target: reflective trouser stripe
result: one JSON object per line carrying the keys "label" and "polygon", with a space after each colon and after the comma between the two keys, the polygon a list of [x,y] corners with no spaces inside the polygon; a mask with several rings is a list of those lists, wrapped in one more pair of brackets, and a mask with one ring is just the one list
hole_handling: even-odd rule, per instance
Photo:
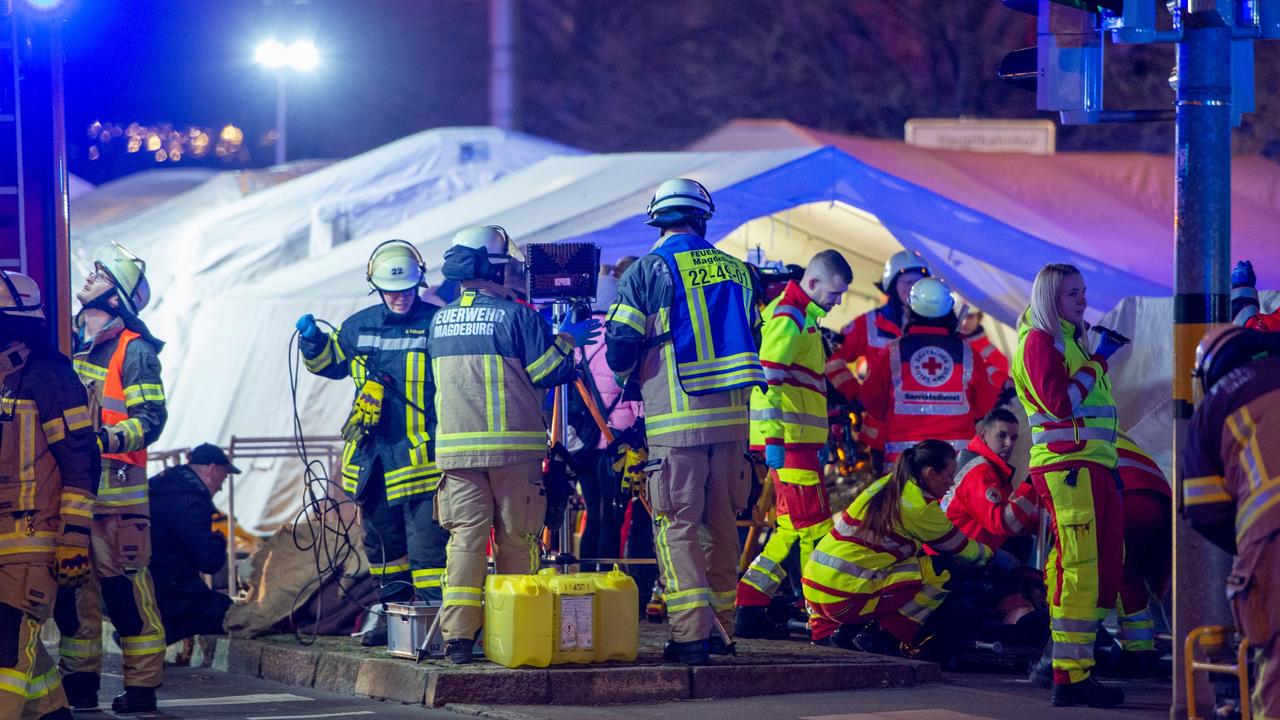
{"label": "reflective trouser stripe", "polygon": [[1155,634],[1153,616],[1148,607],[1142,610],[1131,614],[1120,614],[1119,619],[1119,639],[1122,649],[1133,652],[1151,651],[1155,649]]}
{"label": "reflective trouser stripe", "polygon": [[101,637],[82,639],[71,636],[63,635],[59,641],[59,654],[65,658],[83,658],[96,657],[101,654]]}
{"label": "reflective trouser stripe", "polygon": [[49,656],[40,640],[41,622],[30,616],[23,615],[12,633],[0,639],[4,646],[2,651],[10,660],[13,666],[0,668],[0,718],[35,718],[42,717],[65,706],[65,697],[61,688],[60,671]]}
{"label": "reflective trouser stripe", "polygon": [[735,596],[736,594],[734,590],[724,591],[713,591],[711,593],[711,600],[713,609],[718,613],[725,612],[732,612],[735,607]]}
{"label": "reflective trouser stripe", "polygon": [[1123,531],[1119,495],[1111,470],[1092,464],[1082,464],[1073,468],[1048,472],[1033,472],[1032,481],[1054,520],[1055,539],[1046,568],[1046,581],[1049,597],[1055,678],[1059,682],[1079,682],[1088,678],[1094,665],[1093,646],[1100,619],[1113,604],[1119,590],[1122,563]]}
{"label": "reflective trouser stripe", "polygon": [[441,587],[444,573],[444,568],[428,568],[424,569],[412,569],[412,580],[414,587],[420,589],[437,587]]}
{"label": "reflective trouser stripe", "polygon": [[463,606],[468,607],[481,607],[483,591],[481,588],[449,586],[446,586],[443,592],[443,607]]}
{"label": "reflective trouser stripe", "polygon": [[145,655],[164,651],[166,646],[163,633],[133,636],[121,636],[121,648],[123,656],[134,656]]}
{"label": "reflective trouser stripe", "polygon": [[767,606],[771,598],[787,575],[781,565],[794,546],[799,542],[799,562],[803,572],[817,544],[832,528],[831,520],[796,530],[789,515],[779,515],[777,525],[762,551],[753,561],[739,582],[737,593],[737,604],[745,606]]}

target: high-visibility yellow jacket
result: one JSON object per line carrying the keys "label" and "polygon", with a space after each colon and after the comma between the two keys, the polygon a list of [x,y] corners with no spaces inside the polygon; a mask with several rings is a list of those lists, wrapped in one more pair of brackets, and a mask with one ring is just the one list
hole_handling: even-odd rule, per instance
{"label": "high-visibility yellow jacket", "polygon": [[1048,471],[1075,463],[1089,462],[1113,469],[1118,459],[1116,446],[1118,419],[1105,359],[1096,354],[1090,355],[1077,337],[1075,327],[1063,320],[1057,337],[1031,326],[1029,309],[1023,314],[1019,328],[1019,343],[1014,356],[1012,374],[1018,396],[1027,414],[1032,432],[1030,469]]}
{"label": "high-visibility yellow jacket", "polygon": [[806,600],[819,603],[836,603],[851,597],[876,594],[900,584],[919,580],[921,573],[918,556],[926,543],[936,552],[953,555],[962,562],[981,565],[986,563],[995,553],[992,549],[967,537],[953,526],[939,505],[938,499],[929,495],[914,481],[906,483],[901,496],[901,526],[887,537],[873,535],[865,529],[864,520],[870,500],[885,488],[891,477],[886,475],[866,488],[846,510],[836,516],[833,530],[819,542],[802,573]]}
{"label": "high-visibility yellow jacket", "polygon": [[768,386],[767,391],[753,390],[750,403],[750,442],[752,449],[760,450],[766,445],[783,445],[792,450],[816,450],[825,443],[829,429],[824,371],[826,354],[818,321],[827,314],[818,304],[813,302],[796,282],[791,281],[765,309],[760,356]]}

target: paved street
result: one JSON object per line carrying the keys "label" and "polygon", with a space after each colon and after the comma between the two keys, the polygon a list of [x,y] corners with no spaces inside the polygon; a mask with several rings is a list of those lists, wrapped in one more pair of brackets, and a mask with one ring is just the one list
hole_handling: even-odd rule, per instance
{"label": "paved street", "polygon": [[[111,717],[165,718],[189,720],[299,720],[330,718],[378,719],[443,718],[458,720],[466,715],[515,720],[665,720],[739,720],[762,717],[784,720],[933,720],[1022,719],[1043,711],[1045,718],[1168,718],[1169,683],[1124,683],[1130,702],[1120,710],[1054,709],[1049,706],[1046,693],[1011,675],[981,674],[949,674],[946,681],[915,688],[764,696],[739,699],[628,706],[508,706],[489,708],[463,707],[435,710],[337,694],[196,668],[167,667],[165,684],[159,693],[161,708],[155,713],[119,717],[107,710],[76,712],[77,719],[92,720]],[[106,703],[121,689],[118,655],[108,655],[101,699]]]}

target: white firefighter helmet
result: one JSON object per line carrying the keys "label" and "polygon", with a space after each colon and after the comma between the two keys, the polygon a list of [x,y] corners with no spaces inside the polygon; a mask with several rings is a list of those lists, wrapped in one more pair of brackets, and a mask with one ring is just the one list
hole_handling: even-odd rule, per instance
{"label": "white firefighter helmet", "polygon": [[927,318],[939,318],[951,313],[954,307],[954,301],[950,290],[941,279],[928,277],[915,283],[910,291],[909,300],[910,309],[916,315]]}
{"label": "white firefighter helmet", "polygon": [[902,273],[910,271],[917,271],[927,277],[931,274],[927,264],[918,253],[904,250],[892,255],[885,264],[881,282],[881,290],[892,297],[894,290],[893,285]]}
{"label": "white firefighter helmet", "polygon": [[25,317],[43,319],[42,302],[39,288],[33,279],[26,275],[19,273],[0,270],[0,314],[12,317]]}
{"label": "white firefighter helmet", "polygon": [[487,253],[489,264],[502,264],[513,261],[518,262],[524,262],[524,257],[517,246],[512,242],[504,228],[496,225],[468,227],[458,231],[453,238],[452,245],[469,248],[473,250],[483,250]]}
{"label": "white firefighter helmet", "polygon": [[686,216],[705,219],[711,218],[715,211],[714,203],[707,189],[698,181],[686,178],[675,178],[660,183],[647,207],[647,213],[651,219],[657,219],[658,215],[666,211],[677,211]]}
{"label": "white firefighter helmet", "polygon": [[117,243],[113,243],[99,253],[94,262],[95,271],[106,275],[114,286],[117,294],[123,304],[131,313],[136,314],[146,307],[150,299],[149,283],[146,277],[146,262]]}
{"label": "white firefighter helmet", "polygon": [[405,240],[393,239],[382,243],[375,248],[369,259],[366,269],[366,279],[374,290],[393,292],[401,292],[421,285],[425,274],[425,267],[420,254],[414,245]]}

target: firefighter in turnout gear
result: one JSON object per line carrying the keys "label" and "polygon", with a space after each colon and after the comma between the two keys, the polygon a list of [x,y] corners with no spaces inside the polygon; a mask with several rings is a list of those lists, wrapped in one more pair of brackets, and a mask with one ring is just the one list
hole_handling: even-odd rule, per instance
{"label": "firefighter in turnout gear", "polygon": [[438,388],[436,400],[440,426],[436,441],[437,461],[444,474],[437,504],[441,525],[449,532],[447,577],[440,619],[447,659],[455,663],[471,662],[476,635],[483,621],[482,600],[486,568],[485,550],[492,530],[494,562],[497,573],[527,574],[535,572],[541,563],[537,535],[544,526],[546,502],[540,465],[547,454],[547,433],[542,408],[546,389],[572,381],[576,375],[572,352],[599,335],[599,320],[563,324],[558,333],[532,308],[517,301],[514,292],[502,286],[507,263],[522,259],[502,227],[488,226],[459,230],[444,258],[443,276],[461,282],[462,294],[435,315],[428,344],[436,377],[449,379]]}
{"label": "firefighter in turnout gear", "polygon": [[774,625],[765,614],[773,595],[787,573],[781,567],[793,547],[799,542],[801,568],[817,543],[831,528],[831,510],[822,479],[818,453],[826,441],[829,428],[824,370],[827,361],[819,320],[838,304],[854,278],[848,262],[835,250],[824,250],[810,261],[802,279],[789,281],[781,294],[765,308],[760,358],[768,385],[767,392],[753,391],[750,401],[750,447],[753,452],[763,453],[773,476],[777,511],[776,526],[763,550],[753,561],[737,585],[734,636],[786,638],[787,628]]}
{"label": "firefighter in turnout gear", "polygon": [[86,386],[102,458],[91,536],[93,578],[80,589],[61,588],[54,617],[62,636],[59,647],[64,687],[73,708],[96,707],[102,661],[102,606],[120,635],[125,692],[112,701],[115,712],[143,712],[155,709],[155,688],[161,684],[165,647],[164,632],[155,599],[153,582],[147,569],[150,559],[150,510],[147,473],[147,447],[160,436],[168,415],[158,354],[164,344],[153,337],[138,315],[150,299],[145,262],[114,244],[100,254],[76,297],[83,305],[74,322],[76,333],[73,366]]}
{"label": "firefighter in turnout gear", "polygon": [[1019,343],[1011,368],[1017,392],[1032,428],[1031,481],[1050,516],[1055,541],[1046,566],[1046,582],[1050,605],[1054,706],[1110,707],[1124,702],[1122,690],[1102,685],[1092,677],[1094,642],[1104,614],[1115,606],[1122,574],[1123,516],[1116,472],[1118,419],[1106,362],[1121,346],[1109,334],[1090,352],[1084,336],[1087,302],[1084,278],[1074,266],[1053,263],[1042,268],[1034,282],[1031,303],[1019,325]]}
{"label": "firefighter in turnout gear", "polygon": [[751,387],[766,388],[757,352],[760,320],[746,264],[712,247],[703,237],[715,207],[706,189],[694,180],[679,178],[661,183],[648,207],[649,223],[662,231],[650,253],[631,265],[620,280],[618,299],[607,317],[607,363],[617,374],[639,385],[645,408],[650,468],[648,490],[654,516],[655,542],[672,638],[663,654],[669,660],[693,664],[706,664],[710,652],[733,653],[732,642],[712,630],[717,625],[732,629],[739,548],[735,517],[746,505],[750,488],[747,459],[748,400]]}
{"label": "firefighter in turnout gear", "polygon": [[[930,275],[929,267],[917,253],[902,251],[895,254],[887,261],[878,287],[887,297],[885,305],[857,317],[842,330],[843,340],[831,355],[826,371],[829,380],[850,401],[858,399],[860,386],[851,369],[861,359],[868,370],[888,343],[903,334],[910,291],[916,282]],[[870,451],[877,470],[883,465],[884,442],[883,419],[865,413],[857,439]]]}
{"label": "firefighter in turnout gear", "polygon": [[913,646],[924,622],[944,601],[950,573],[935,567],[934,558],[921,552],[925,544],[938,553],[950,555],[962,563],[981,566],[991,562],[1004,569],[1018,564],[1006,551],[996,551],[965,536],[948,521],[938,502],[951,486],[957,469],[955,448],[938,440],[925,440],[903,452],[890,474],[870,484],[834,522],[834,528],[817,546],[803,571],[804,594],[812,614],[812,642],[893,654],[900,645]]}
{"label": "firefighter in turnout gear", "polygon": [[[343,429],[342,487],[360,508],[364,550],[373,576],[379,580],[382,603],[417,599],[441,602],[447,534],[433,516],[434,504],[440,473],[434,461],[435,387],[430,367],[427,334],[437,308],[418,297],[426,270],[416,248],[405,240],[389,240],[375,248],[366,266],[366,280],[382,301],[347,318],[336,332],[322,333],[311,315],[304,315],[297,323],[302,351],[308,371],[335,381],[350,377],[354,388],[353,408]],[[365,646],[386,646],[386,617],[380,616],[377,625],[361,638]]]}
{"label": "firefighter in turnout gear", "polygon": [[95,488],[99,471],[99,455],[85,393],[68,359],[49,346],[38,287],[30,277],[0,270],[0,717],[27,720],[72,719],[60,681],[60,673],[40,639],[42,624],[50,617],[58,586],[74,587],[87,581],[91,572],[89,544]]}
{"label": "firefighter in turnout gear", "polygon": [[1196,403],[1183,452],[1186,476],[1182,484],[1182,513],[1199,533],[1235,558],[1226,586],[1237,625],[1251,645],[1255,670],[1250,710],[1254,720],[1280,719],[1280,502],[1280,479],[1273,472],[1280,464],[1280,447],[1275,440],[1280,429],[1280,335],[1230,327],[1211,329],[1197,348],[1193,389]]}
{"label": "firefighter in turnout gear", "polygon": [[910,292],[906,335],[889,342],[873,364],[860,395],[866,412],[882,421],[885,459],[891,462],[905,449],[924,439],[939,439],[949,442],[960,452],[973,437],[975,423],[994,406],[999,391],[991,385],[985,362],[958,333],[952,295],[943,282],[936,278],[925,278],[914,284]]}

